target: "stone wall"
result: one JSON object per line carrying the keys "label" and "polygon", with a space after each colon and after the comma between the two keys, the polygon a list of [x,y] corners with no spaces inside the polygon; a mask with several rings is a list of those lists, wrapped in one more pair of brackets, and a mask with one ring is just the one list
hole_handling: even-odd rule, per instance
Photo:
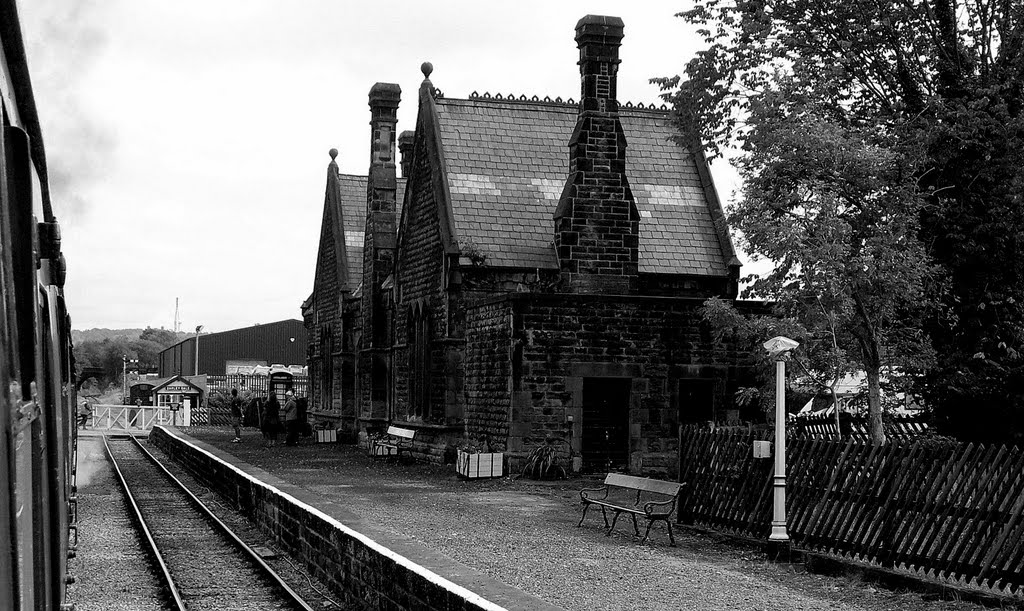
{"label": "stone wall", "polygon": [[[345,525],[310,504],[317,502],[308,493],[267,474],[258,479],[177,433],[157,426],[149,438],[174,460],[181,464],[206,486],[215,491],[304,563],[307,570],[324,583],[352,609],[402,609],[475,610],[501,611],[502,607],[488,601],[484,596],[502,600],[507,609],[528,608],[543,611],[555,608],[532,596],[500,583],[466,567],[455,570],[451,579],[466,579],[477,594],[396,552],[368,536]],[[419,562],[434,552],[420,548],[405,553],[418,553]]]}
{"label": "stone wall", "polygon": [[470,441],[480,444],[486,441],[494,451],[505,451],[509,431],[511,400],[509,382],[512,375],[513,347],[511,340],[512,311],[510,302],[501,300],[469,308],[467,312],[467,341],[465,349],[466,379],[466,434]]}
{"label": "stone wall", "polygon": [[[411,426],[419,430],[415,446],[421,457],[434,461],[443,461],[446,448],[455,444],[461,439],[464,402],[462,380],[462,338],[451,337],[452,324],[448,290],[443,283],[446,256],[442,244],[437,202],[425,143],[421,142],[415,158],[417,164],[409,184],[413,191],[407,196],[402,231],[402,245],[396,278],[395,343],[392,359],[393,371],[393,420],[402,426]],[[412,339],[410,317],[414,307],[429,314],[431,337],[429,348],[429,379],[430,415],[427,419],[417,418],[410,408],[410,352]]]}
{"label": "stone wall", "polygon": [[[472,420],[474,432],[498,433],[503,409],[508,415],[507,451],[514,466],[546,439],[564,439],[563,460],[570,466],[569,447],[578,455],[582,449],[583,391],[587,378],[619,378],[628,384],[629,400],[621,409],[628,411],[630,472],[673,477],[677,468],[679,422],[687,416],[679,398],[681,380],[705,382],[713,399],[714,418],[722,420],[732,407],[732,395],[748,371],[737,364],[742,360],[731,345],[716,345],[698,312],[703,300],[616,296],[516,294],[480,303],[470,308],[471,328],[483,334],[479,340],[471,337],[467,362],[467,394],[471,397],[467,426]],[[507,340],[499,329],[502,316],[510,327]],[[501,385],[509,386],[503,397]]]}

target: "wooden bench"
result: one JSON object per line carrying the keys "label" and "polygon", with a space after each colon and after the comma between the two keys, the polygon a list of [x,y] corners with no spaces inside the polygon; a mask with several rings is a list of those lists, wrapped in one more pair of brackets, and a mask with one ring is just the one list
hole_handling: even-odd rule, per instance
{"label": "wooden bench", "polygon": [[[640,535],[636,517],[641,516],[647,520],[647,529],[641,542],[646,541],[653,523],[660,520],[666,523],[671,545],[675,544],[670,520],[683,484],[620,474],[608,473],[602,487],[584,489],[579,492],[584,508],[578,527],[582,525],[591,505],[600,505],[607,530],[606,536],[611,534],[620,515],[625,512],[631,515],[636,536]],[[610,509],[616,513],[610,526],[608,522],[606,511]]]}
{"label": "wooden bench", "polygon": [[416,433],[415,430],[390,425],[386,432],[387,437],[379,440],[371,440],[370,445],[370,452],[371,456],[400,456],[403,451],[411,448],[411,445]]}

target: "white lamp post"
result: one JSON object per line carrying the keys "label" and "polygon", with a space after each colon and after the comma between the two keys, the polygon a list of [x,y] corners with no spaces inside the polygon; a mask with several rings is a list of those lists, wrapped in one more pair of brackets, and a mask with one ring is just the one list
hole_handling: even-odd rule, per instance
{"label": "white lamp post", "polygon": [[785,400],[785,362],[790,352],[799,346],[798,342],[782,336],[778,336],[766,341],[763,345],[770,357],[776,360],[776,411],[775,434],[775,458],[773,484],[773,516],[771,533],[769,537],[770,542],[781,544],[789,543],[785,506],[786,488],[785,427],[786,423]]}
{"label": "white lamp post", "polygon": [[195,330],[196,335],[195,344],[195,352],[194,371],[194,375],[199,375],[198,365],[199,361],[199,335],[202,329],[203,329],[203,325],[198,325]]}

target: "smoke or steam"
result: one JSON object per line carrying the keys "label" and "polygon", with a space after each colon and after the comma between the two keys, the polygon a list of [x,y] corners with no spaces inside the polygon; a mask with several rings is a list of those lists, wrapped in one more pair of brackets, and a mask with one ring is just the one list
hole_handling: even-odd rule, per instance
{"label": "smoke or steam", "polygon": [[35,96],[44,142],[46,146],[50,188],[55,213],[64,221],[74,221],[89,210],[88,190],[110,167],[116,142],[113,134],[116,126],[102,119],[101,111],[91,106],[84,92],[92,69],[105,47],[107,38],[103,28],[105,2],[92,0],[34,0],[30,3],[21,3],[22,23]]}
{"label": "smoke or steam", "polygon": [[80,437],[78,447],[76,482],[79,491],[88,485],[96,474],[110,468],[103,445],[102,439],[98,437]]}

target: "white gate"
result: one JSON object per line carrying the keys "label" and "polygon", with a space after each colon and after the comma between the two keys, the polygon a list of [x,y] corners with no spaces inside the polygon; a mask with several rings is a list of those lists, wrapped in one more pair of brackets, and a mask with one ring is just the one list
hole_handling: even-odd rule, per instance
{"label": "white gate", "polygon": [[124,405],[112,405],[94,404],[92,408],[92,413],[90,427],[99,430],[126,431],[143,431],[152,429],[156,425],[177,425],[181,423],[183,417],[178,414],[178,410],[173,410],[167,407]]}

